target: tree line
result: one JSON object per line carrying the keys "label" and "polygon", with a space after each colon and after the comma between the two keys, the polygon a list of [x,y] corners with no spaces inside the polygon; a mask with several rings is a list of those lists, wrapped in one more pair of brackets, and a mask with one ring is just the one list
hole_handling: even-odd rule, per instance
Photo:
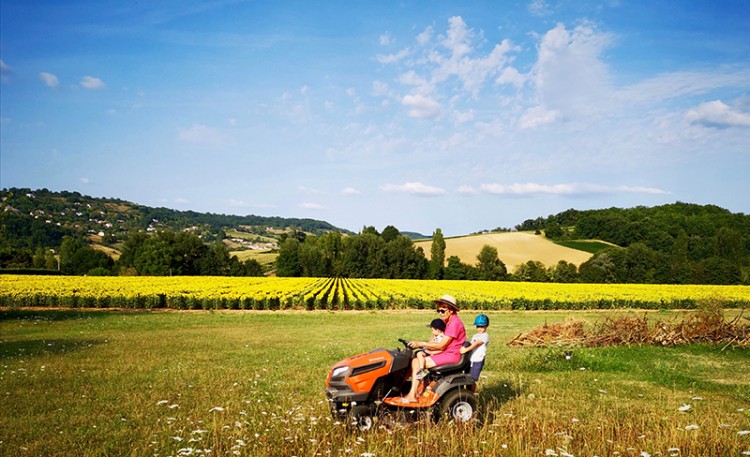
{"label": "tree line", "polygon": [[282,239],[276,264],[276,274],[283,277],[290,276],[369,278],[406,279],[457,279],[480,280],[502,280],[508,278],[506,267],[499,258],[496,248],[487,245],[480,251],[475,265],[464,264],[456,255],[445,259],[445,240],[439,227],[433,234],[429,261],[422,247],[415,246],[411,239],[392,226],[388,226],[380,233],[373,227],[367,226],[360,233],[346,236],[334,231],[320,236],[308,236],[298,231]]}
{"label": "tree line", "polygon": [[265,273],[262,265],[252,258],[242,262],[235,256],[231,256],[226,246],[220,242],[207,243],[195,234],[168,230],[163,230],[153,234],[140,231],[131,232],[122,246],[122,253],[116,261],[105,253],[90,246],[85,239],[71,236],[64,236],[58,251],[39,247],[31,254],[28,250],[4,248],[0,250],[0,265],[6,269],[44,269],[59,272],[66,275],[148,275],[157,276],[184,275],[199,276],[206,275],[229,276],[261,276]]}
{"label": "tree line", "polygon": [[613,208],[601,210],[579,211],[571,209],[556,215],[524,221],[517,229],[543,231],[548,238],[558,241],[577,239],[600,239],[620,246],[598,252],[580,267],[581,280],[587,282],[699,284],[750,284],[750,217],[741,213],[733,213],[713,205],[698,205],[678,202],[674,204],[651,207],[639,207],[627,209]]}

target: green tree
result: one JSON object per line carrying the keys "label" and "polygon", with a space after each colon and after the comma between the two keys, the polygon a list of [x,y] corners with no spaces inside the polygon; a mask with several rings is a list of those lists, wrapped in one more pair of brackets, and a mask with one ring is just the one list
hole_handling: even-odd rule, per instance
{"label": "green tree", "polygon": [[552,222],[546,226],[545,231],[545,237],[551,239],[559,239],[563,237],[563,231],[560,225],[556,222]]}
{"label": "green tree", "polygon": [[579,277],[581,282],[590,283],[612,283],[616,282],[616,266],[613,257],[617,248],[612,248],[600,251],[592,256],[593,257],[580,265],[579,270]]}
{"label": "green tree", "polygon": [[401,235],[398,229],[391,225],[387,225],[389,226],[385,227],[381,235],[385,242],[388,243],[394,241]]}
{"label": "green tree", "polygon": [[277,276],[284,277],[299,277],[302,273],[302,266],[300,262],[300,242],[295,238],[289,237],[280,245],[279,254],[275,263]]}
{"label": "green tree", "polygon": [[529,260],[525,263],[518,265],[513,272],[514,279],[518,281],[529,282],[546,282],[549,280],[547,273],[546,268],[542,262]]}
{"label": "green tree", "polygon": [[489,245],[485,244],[480,251],[477,257],[478,262],[477,266],[478,272],[478,279],[490,281],[503,280],[507,278],[507,270],[505,265],[498,257],[498,253],[496,248]]}
{"label": "green tree", "polygon": [[573,283],[578,281],[578,271],[576,265],[567,262],[561,259],[555,266],[549,268],[547,274],[551,282],[562,283]]}
{"label": "green tree", "polygon": [[445,262],[445,255],[446,243],[440,228],[437,228],[432,236],[431,253],[431,257],[429,265],[429,270],[428,277],[432,279],[442,279]]}

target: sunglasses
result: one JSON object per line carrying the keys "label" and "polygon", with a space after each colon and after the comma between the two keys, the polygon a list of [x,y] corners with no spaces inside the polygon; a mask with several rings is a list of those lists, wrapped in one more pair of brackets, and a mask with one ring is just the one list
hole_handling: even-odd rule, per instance
{"label": "sunglasses", "polygon": [[436,311],[440,314],[443,314],[449,310],[447,309],[439,309]]}

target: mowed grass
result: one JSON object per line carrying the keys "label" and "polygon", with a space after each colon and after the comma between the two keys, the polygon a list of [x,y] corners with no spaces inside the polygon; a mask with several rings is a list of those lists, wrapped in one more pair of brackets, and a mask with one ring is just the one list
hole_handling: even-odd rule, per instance
{"label": "mowed grass", "polygon": [[261,265],[266,266],[271,266],[275,261],[278,256],[278,251],[265,251],[251,250],[247,250],[237,251],[231,251],[230,255],[236,256],[239,260],[243,262],[252,259],[258,261]]}
{"label": "mowed grass", "polygon": [[[649,347],[574,349],[570,360],[566,360],[561,349],[508,348],[505,342],[541,323],[561,320],[571,315],[592,322],[605,316],[605,312],[489,312],[491,339],[488,360],[477,390],[483,421],[469,426],[423,420],[393,423],[385,420],[375,431],[365,434],[354,433],[331,418],[323,390],[326,372],[337,360],[381,346],[397,348],[397,338],[428,339],[426,324],[437,315],[426,311],[335,312],[145,312],[0,310],[0,455],[173,455],[326,456],[621,455],[743,455],[750,447],[750,350],[706,345],[671,348]],[[654,318],[667,319],[682,317],[680,312],[653,312]],[[461,312],[469,334],[475,312]]]}
{"label": "mowed grass", "polygon": [[[578,266],[591,257],[591,253],[557,244],[549,240],[542,235],[536,235],[531,232],[507,232],[505,233],[492,233],[451,238],[446,238],[446,258],[453,256],[458,256],[462,262],[471,265],[477,265],[477,257],[484,245],[490,245],[497,249],[499,258],[505,265],[510,273],[519,265],[531,260],[540,261],[547,267],[556,265],[561,259]],[[432,240],[416,241],[415,246],[421,246],[429,256]]]}

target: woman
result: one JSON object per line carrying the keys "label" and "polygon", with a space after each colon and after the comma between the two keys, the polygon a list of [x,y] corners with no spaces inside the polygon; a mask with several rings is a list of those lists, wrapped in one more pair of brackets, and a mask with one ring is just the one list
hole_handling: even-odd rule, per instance
{"label": "woman", "polygon": [[414,349],[421,348],[441,352],[424,358],[424,367],[419,358],[414,358],[412,362],[412,377],[410,392],[403,398],[404,402],[417,402],[416,393],[420,382],[426,374],[426,369],[441,365],[457,363],[461,358],[460,350],[466,340],[466,334],[464,325],[457,314],[459,310],[455,298],[449,295],[445,295],[435,301],[440,318],[445,322],[446,326],[444,336],[440,342],[430,342],[410,341],[409,346]]}

